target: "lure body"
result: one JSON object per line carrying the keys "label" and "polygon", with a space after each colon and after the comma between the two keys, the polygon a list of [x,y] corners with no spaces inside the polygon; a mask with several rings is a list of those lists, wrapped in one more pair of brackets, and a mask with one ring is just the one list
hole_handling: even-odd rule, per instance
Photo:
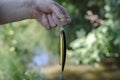
{"label": "lure body", "polygon": [[64,29],[61,29],[60,34],[60,58],[61,70],[64,71],[64,68],[66,60],[66,41]]}

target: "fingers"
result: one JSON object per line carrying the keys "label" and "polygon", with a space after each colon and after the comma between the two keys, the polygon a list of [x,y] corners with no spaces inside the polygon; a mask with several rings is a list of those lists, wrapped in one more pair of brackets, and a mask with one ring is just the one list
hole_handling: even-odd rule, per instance
{"label": "fingers", "polygon": [[47,29],[52,29],[50,28],[56,27],[56,23],[54,21],[54,19],[53,19],[51,14],[40,13],[37,11],[35,11],[34,14],[34,19],[35,17],[38,21],[39,22]]}
{"label": "fingers", "polygon": [[64,7],[57,3],[55,3],[60,9],[62,11],[67,22],[70,23],[71,21],[71,19],[68,13]]}
{"label": "fingers", "polygon": [[51,14],[43,14],[42,19],[43,26],[47,29],[50,29],[56,27],[56,24]]}
{"label": "fingers", "polygon": [[56,3],[54,3],[50,6],[52,11],[52,12],[56,14],[59,19],[63,18],[64,16],[63,12],[61,11],[59,7],[54,4]]}
{"label": "fingers", "polygon": [[53,11],[52,15],[54,20],[57,25],[62,26],[66,25],[71,22],[71,19],[68,13],[64,7],[55,2],[53,8],[52,7]]}
{"label": "fingers", "polygon": [[60,20],[53,12],[52,16],[54,21],[58,26],[62,27],[65,23],[60,21]]}
{"label": "fingers", "polygon": [[56,22],[55,24],[53,17],[52,19],[52,15],[48,14],[47,17],[49,21],[49,23],[52,28],[56,26]]}
{"label": "fingers", "polygon": [[47,15],[43,14],[42,19],[42,23],[43,25],[46,29],[50,29],[51,28],[49,23],[48,20]]}
{"label": "fingers", "polygon": [[47,18],[46,14],[42,13],[40,13],[37,11],[35,11],[34,14],[34,16],[37,20],[39,22],[47,29],[50,29],[50,25]]}
{"label": "fingers", "polygon": [[36,19],[40,22],[41,22],[43,26],[47,29],[50,29],[56,26],[57,25],[62,27],[63,26],[71,22],[71,19],[69,15],[64,7],[55,2],[53,2],[47,9],[51,10],[50,11],[50,13],[46,12],[45,13],[46,9],[45,11],[43,9],[42,11],[36,10],[37,11],[36,14]]}

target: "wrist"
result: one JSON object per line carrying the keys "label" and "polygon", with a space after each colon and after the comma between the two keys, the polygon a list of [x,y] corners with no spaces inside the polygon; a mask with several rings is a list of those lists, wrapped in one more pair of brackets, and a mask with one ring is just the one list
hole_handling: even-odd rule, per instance
{"label": "wrist", "polygon": [[34,15],[35,5],[34,0],[24,0],[24,4],[28,12],[30,20],[31,18],[32,20]]}

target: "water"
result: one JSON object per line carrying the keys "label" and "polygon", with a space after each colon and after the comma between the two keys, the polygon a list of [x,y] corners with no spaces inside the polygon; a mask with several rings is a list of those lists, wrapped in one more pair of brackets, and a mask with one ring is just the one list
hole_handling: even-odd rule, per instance
{"label": "water", "polygon": [[63,74],[63,72],[60,73],[62,74],[60,74],[58,79],[61,80],[65,80]]}
{"label": "water", "polygon": [[36,49],[35,52],[35,56],[33,58],[32,62],[29,64],[33,64],[31,65],[35,67],[33,68],[36,68],[36,73],[38,70],[38,74],[40,72],[44,74],[46,79],[49,80],[120,80],[120,69],[112,68],[109,69],[108,67],[99,66],[97,67],[89,65],[75,65],[69,64],[68,66],[68,63],[66,64],[64,72],[61,71],[61,66],[59,65],[59,61],[58,57],[57,57],[54,55],[50,55],[50,54],[47,50],[43,49]]}

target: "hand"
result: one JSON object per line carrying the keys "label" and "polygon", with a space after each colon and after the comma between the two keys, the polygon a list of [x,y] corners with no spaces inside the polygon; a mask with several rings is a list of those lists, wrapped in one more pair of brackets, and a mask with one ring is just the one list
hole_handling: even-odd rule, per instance
{"label": "hand", "polygon": [[0,24],[4,24],[8,23],[22,20],[27,19],[31,19],[32,17],[32,20],[34,15],[34,19],[37,19],[46,29],[50,29],[58,25],[59,26],[63,26],[69,23],[70,23],[71,20],[67,12],[64,7],[63,7],[57,3],[51,0],[0,0]]}
{"label": "hand", "polygon": [[71,22],[70,16],[68,14],[64,7],[63,7],[57,3],[51,0],[34,0],[33,4],[34,2],[34,9],[33,14],[36,19],[47,29],[50,29],[58,25],[59,26],[63,26]]}

